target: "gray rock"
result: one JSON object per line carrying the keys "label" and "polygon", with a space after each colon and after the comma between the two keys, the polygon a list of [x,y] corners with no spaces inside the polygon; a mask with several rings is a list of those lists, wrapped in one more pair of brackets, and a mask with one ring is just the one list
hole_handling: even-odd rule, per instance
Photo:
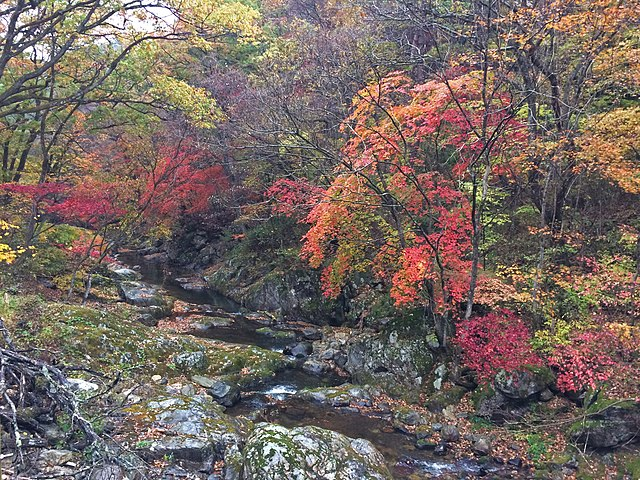
{"label": "gray rock", "polygon": [[543,373],[537,373],[527,370],[525,371],[508,373],[502,369],[496,376],[494,380],[494,386],[495,390],[507,398],[517,400],[528,400],[546,390],[552,381],[550,375]]}
{"label": "gray rock", "polygon": [[204,352],[200,351],[193,352],[186,352],[179,354],[175,355],[173,359],[173,363],[179,368],[183,370],[189,371],[194,370],[203,370],[207,368],[208,364],[208,360]]}
{"label": "gray rock", "polygon": [[330,402],[331,406],[336,407],[346,407],[350,405],[351,401],[351,397],[347,394],[341,394],[334,397],[332,398]]}
{"label": "gray rock", "polygon": [[328,348],[328,349],[322,351],[317,354],[318,358],[322,360],[329,361],[334,359],[336,357],[335,356],[340,352],[332,348]]}
{"label": "gray rock", "polygon": [[614,448],[630,443],[640,441],[640,403],[627,401],[605,407],[599,407],[597,403],[589,408],[590,415],[583,421],[576,422],[571,428],[573,432],[572,436],[578,445],[585,445],[593,449]]}
{"label": "gray rock", "polygon": [[127,281],[122,281],[118,286],[120,297],[127,303],[137,306],[165,306],[166,302],[158,290],[143,282]]}
{"label": "gray rock", "polygon": [[193,375],[191,378],[193,382],[202,387],[207,388],[211,388],[217,381],[218,380],[214,379],[204,376],[198,375]]}
{"label": "gray rock", "polygon": [[248,439],[242,458],[243,470],[243,478],[266,480],[315,480],[319,479],[350,480],[358,479],[365,480],[383,480],[392,478],[381,455],[368,440],[360,439],[352,439],[338,433],[311,426],[290,429],[277,425],[261,423],[255,429]]}
{"label": "gray rock", "polygon": [[309,356],[313,351],[313,347],[311,343],[307,342],[299,342],[288,346],[284,348],[283,353],[286,355],[290,355],[294,356],[298,358],[303,358]]}
{"label": "gray rock", "polygon": [[418,411],[412,410],[407,410],[404,409],[396,411],[396,412],[394,417],[396,421],[404,425],[413,426],[421,425],[427,422]]}
{"label": "gray rock", "polygon": [[435,447],[434,452],[435,455],[442,456],[446,455],[448,450],[447,445],[443,443],[440,443]]}
{"label": "gray rock", "polygon": [[196,394],[196,391],[193,385],[189,384],[184,384],[180,389],[180,393],[185,396],[191,396]]}
{"label": "gray rock", "polygon": [[304,327],[301,333],[304,339],[311,341],[314,341],[321,340],[322,336],[322,332],[319,330],[315,328],[310,327],[306,327],[305,329]]}
{"label": "gray rock", "polygon": [[528,404],[520,402],[513,402],[499,392],[495,392],[480,399],[476,407],[476,415],[488,419],[497,424],[501,424],[506,421],[517,420],[521,419],[529,410]]}
{"label": "gray rock", "polygon": [[457,427],[453,425],[444,425],[440,433],[442,439],[446,442],[457,442],[460,438],[460,433]]}
{"label": "gray rock", "polygon": [[146,326],[152,327],[156,327],[158,325],[159,321],[159,320],[154,314],[150,313],[143,313],[139,315],[138,314],[137,320],[141,323]]}
{"label": "gray rock", "polygon": [[99,388],[97,384],[90,382],[84,380],[79,378],[68,378],[67,381],[69,382],[71,390],[75,393],[86,396],[98,392]]}
{"label": "gray rock", "polygon": [[110,465],[105,465],[94,468],[88,480],[124,480],[124,472],[122,468],[118,465],[108,464]]}
{"label": "gray rock", "polygon": [[422,438],[417,440],[415,445],[417,449],[422,450],[434,450],[438,445],[437,443],[427,438]]}
{"label": "gray rock", "polygon": [[241,400],[241,392],[239,386],[233,383],[221,381],[215,381],[212,386],[207,389],[207,393],[212,396],[217,403],[226,407],[230,407],[235,405]]}
{"label": "gray rock", "polygon": [[[355,383],[377,385],[396,396],[407,397],[412,396],[416,399],[433,365],[433,359],[425,338],[418,336],[404,339],[395,332],[391,332],[387,334],[360,334],[351,340],[346,353],[347,359],[343,366],[351,375]],[[334,361],[339,365],[337,358],[334,355]]]}
{"label": "gray rock", "polygon": [[507,464],[517,469],[519,469],[521,468],[523,464],[522,459],[516,457],[508,460]]}
{"label": "gray rock", "polygon": [[322,324],[332,316],[337,302],[328,300],[321,294],[319,272],[300,269],[282,271],[281,269],[265,270],[263,265],[263,274],[256,275],[255,268],[247,268],[246,259],[230,259],[224,264],[220,265],[216,271],[208,275],[205,279],[210,288],[217,291],[239,303],[251,310],[268,311],[279,311],[286,317]]}
{"label": "gray rock", "polygon": [[214,317],[203,317],[197,317],[197,320],[192,323],[192,327],[195,329],[199,329],[203,330],[211,328],[228,327],[234,324],[234,320],[232,318]]}
{"label": "gray rock", "polygon": [[37,462],[40,467],[53,467],[63,465],[68,462],[72,461],[74,456],[73,452],[66,450],[48,449],[50,450],[42,450],[39,454]]}
{"label": "gray rock", "polygon": [[539,397],[541,401],[546,402],[547,402],[554,398],[554,395],[552,391],[548,388],[547,388],[541,392]]}
{"label": "gray rock", "polygon": [[313,375],[320,376],[326,373],[330,370],[330,366],[323,362],[311,359],[306,361],[302,366],[303,371]]}
{"label": "gray rock", "polygon": [[476,453],[483,456],[489,455],[491,452],[491,441],[487,437],[479,436],[475,440],[472,444],[472,450]]}
{"label": "gray rock", "polygon": [[123,267],[113,266],[115,267],[109,267],[109,269],[115,277],[121,280],[136,281],[141,279],[142,275],[137,271],[129,268]]}
{"label": "gray rock", "polygon": [[173,456],[174,458],[200,462],[213,456],[215,460],[223,460],[228,449],[235,451],[244,441],[244,432],[247,427],[241,420],[225,415],[221,407],[205,396],[196,395],[192,397],[162,397],[148,402],[136,411],[144,413],[137,418],[140,428],[152,428],[156,431],[163,432],[161,436],[152,439],[138,446],[138,452],[146,459],[162,458],[166,456]]}
{"label": "gray rock", "polygon": [[[166,317],[171,314],[172,307],[169,302],[165,302],[162,306],[154,305],[138,307],[138,314],[141,316],[146,316],[146,318],[161,319]],[[154,322],[151,319],[150,322]]]}

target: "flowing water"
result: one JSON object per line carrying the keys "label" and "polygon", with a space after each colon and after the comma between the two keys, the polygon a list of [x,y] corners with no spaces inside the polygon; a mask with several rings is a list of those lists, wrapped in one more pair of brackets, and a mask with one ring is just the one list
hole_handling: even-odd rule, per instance
{"label": "flowing water", "polygon": [[[298,368],[290,368],[282,371],[248,391],[243,391],[242,402],[226,411],[230,415],[247,417],[257,421],[267,421],[289,427],[312,425],[338,432],[353,438],[364,438],[372,442],[386,458],[396,478],[426,479],[431,478],[477,478],[489,474],[489,478],[502,478],[497,465],[482,465],[474,459],[466,459],[453,462],[436,456],[431,452],[416,449],[413,438],[393,429],[389,415],[364,415],[349,408],[335,408],[302,400],[294,395],[304,388],[338,386],[346,380],[336,375],[315,376],[307,373]],[[257,346],[279,352],[293,340],[264,335],[256,331],[267,323],[265,318],[242,309],[237,303],[215,292],[207,291],[187,291],[175,281],[176,273],[168,271],[160,265],[131,254],[127,254],[120,257],[125,263],[138,266],[144,282],[161,288],[176,299],[189,304],[201,315],[216,316],[225,315],[233,320],[230,324],[191,332],[197,336],[233,343]]]}

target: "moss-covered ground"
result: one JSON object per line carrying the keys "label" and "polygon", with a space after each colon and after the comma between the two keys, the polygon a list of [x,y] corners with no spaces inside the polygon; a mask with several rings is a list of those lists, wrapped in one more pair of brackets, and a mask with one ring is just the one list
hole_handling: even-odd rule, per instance
{"label": "moss-covered ground", "polygon": [[[120,303],[96,308],[48,300],[36,295],[14,295],[4,292],[1,297],[0,308],[18,347],[32,350],[48,361],[69,365],[79,365],[109,375],[117,371],[126,377],[142,374],[150,376],[158,374],[168,378],[197,374],[209,376],[222,376],[240,383],[250,383],[270,376],[287,365],[287,359],[278,353],[256,347],[235,345],[176,334],[143,325],[135,320],[135,310],[131,307]],[[189,371],[175,363],[175,356],[192,352],[202,352],[206,358],[205,362]]]}

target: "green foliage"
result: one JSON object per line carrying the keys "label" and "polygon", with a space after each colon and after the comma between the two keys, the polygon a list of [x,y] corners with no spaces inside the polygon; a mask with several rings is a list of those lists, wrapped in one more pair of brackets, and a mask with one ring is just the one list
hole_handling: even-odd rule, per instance
{"label": "green foliage", "polygon": [[470,419],[472,426],[473,430],[482,430],[489,429],[493,427],[493,424],[488,420],[484,418],[476,416],[471,416]]}
{"label": "green foliage", "polygon": [[541,434],[535,433],[523,433],[525,434],[518,435],[527,442],[528,446],[527,453],[530,459],[535,463],[540,462],[544,455],[548,454],[549,448],[549,443],[547,439]]}
{"label": "green foliage", "polygon": [[297,258],[299,247],[299,241],[303,233],[303,228],[294,219],[283,216],[276,216],[270,218],[266,221],[248,230],[246,234],[240,240],[238,244],[234,246],[230,256],[237,258],[245,259],[259,256],[262,260],[280,257],[293,259]]}

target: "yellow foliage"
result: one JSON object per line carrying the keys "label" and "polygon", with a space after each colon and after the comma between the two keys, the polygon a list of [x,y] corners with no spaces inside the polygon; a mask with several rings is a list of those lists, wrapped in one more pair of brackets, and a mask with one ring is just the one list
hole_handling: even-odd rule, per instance
{"label": "yellow foliage", "polygon": [[215,123],[223,118],[222,112],[218,109],[215,99],[203,88],[194,87],[183,81],[166,75],[154,75],[151,79],[154,85],[149,93],[153,97],[168,104],[177,110],[181,111],[194,126],[201,128],[211,129],[215,128]]}
{"label": "yellow foliage", "polygon": [[[13,262],[21,253],[24,253],[25,249],[20,247],[15,249],[11,247],[7,244],[0,242],[0,263],[5,263],[9,264]],[[7,221],[0,220],[0,239],[9,235],[10,231],[17,228],[17,227],[6,222]]]}
{"label": "yellow foliage", "polygon": [[637,167],[637,156],[640,149],[640,107],[614,109],[609,113],[593,116],[589,121],[585,133],[577,142],[581,149],[582,168],[598,173],[607,179],[617,184],[627,192],[635,194],[640,193],[640,171]]}
{"label": "yellow foliage", "polygon": [[228,34],[236,35],[239,41],[248,43],[256,41],[261,31],[258,21],[261,15],[259,11],[238,1],[204,0],[170,0],[169,4],[179,10],[181,16],[185,21],[183,28],[195,30],[196,35],[192,36],[192,41],[199,42],[201,47],[205,47],[206,43]]}

